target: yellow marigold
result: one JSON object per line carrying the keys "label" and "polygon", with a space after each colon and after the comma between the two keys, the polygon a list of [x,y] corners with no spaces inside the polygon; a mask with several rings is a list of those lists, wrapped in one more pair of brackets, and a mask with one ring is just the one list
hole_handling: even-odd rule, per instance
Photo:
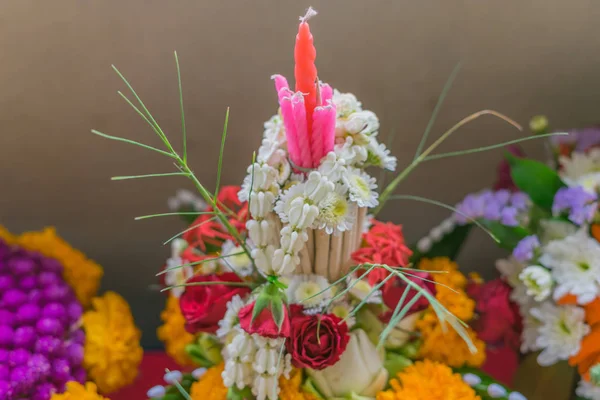
{"label": "yellow marigold", "polygon": [[282,377],[279,381],[280,389],[279,400],[318,400],[315,396],[302,390],[302,370],[294,369],[291,374],[290,379],[288,380]]}
{"label": "yellow marigold", "polygon": [[[443,327],[435,313],[430,307],[416,325],[417,330],[421,333],[423,341],[419,353],[420,357],[438,361],[453,367],[458,367],[466,365],[477,367],[482,365],[485,361],[485,343],[477,338],[476,333],[468,327],[467,332],[478,351],[472,354],[463,339],[449,326]],[[431,274],[436,283],[436,299],[454,315],[467,323],[474,317],[475,301],[469,297],[464,290],[468,280],[458,269],[458,265],[447,258],[440,257],[431,259],[423,259],[419,264],[419,268],[428,271],[443,271],[447,272]]]}
{"label": "yellow marigold", "polygon": [[46,228],[42,231],[37,231],[27,232],[17,236],[10,234],[4,227],[0,227],[0,237],[9,243],[18,245],[29,250],[38,252],[48,257],[53,258],[60,262],[63,267],[63,276],[65,280],[74,291],[81,304],[85,307],[89,307],[91,300],[97,293],[103,273],[103,269],[96,263],[88,258],[81,252],[73,248],[57,234],[54,228]]}
{"label": "yellow marigold", "polygon": [[377,400],[482,400],[471,387],[464,383],[460,375],[453,372],[448,366],[427,360],[425,360],[408,367],[397,375],[398,379],[392,379],[390,382],[392,389],[382,392],[377,395]]}
{"label": "yellow marigold", "polygon": [[161,318],[164,323],[157,330],[157,336],[164,343],[167,354],[175,360],[180,366],[194,365],[192,361],[185,351],[186,346],[194,341],[194,336],[185,330],[185,320],[181,312],[178,298],[174,296],[170,295],[165,308],[161,314]]}
{"label": "yellow marigold", "polygon": [[228,390],[223,383],[222,376],[221,376],[224,369],[224,364],[222,363],[214,367],[209,368],[199,381],[191,385],[190,395],[193,400],[226,400]]}
{"label": "yellow marigold", "polygon": [[71,381],[66,384],[66,391],[61,394],[53,394],[50,400],[110,400],[102,396],[97,393],[97,388],[95,384],[91,382],[87,382],[85,386],[77,382]]}
{"label": "yellow marigold", "polygon": [[101,297],[97,297],[92,300],[93,309],[84,313],[82,319],[86,337],[84,351],[84,366],[88,371],[88,375],[98,386],[103,393],[110,393],[133,382],[137,375],[139,365],[142,359],[143,351],[140,345],[141,332],[135,325],[129,306],[123,298],[114,292],[107,292]]}

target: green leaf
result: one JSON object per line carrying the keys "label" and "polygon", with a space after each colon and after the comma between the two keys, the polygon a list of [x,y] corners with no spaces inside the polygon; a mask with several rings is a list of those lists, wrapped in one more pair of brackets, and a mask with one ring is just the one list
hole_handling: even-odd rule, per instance
{"label": "green leaf", "polygon": [[277,327],[279,327],[278,328],[280,332],[285,318],[284,306],[283,302],[280,298],[276,298],[272,300],[271,305],[271,310],[274,322],[275,322]]}
{"label": "green leaf", "polygon": [[384,368],[388,371],[390,379],[397,376],[397,374],[405,368],[413,364],[413,362],[408,358],[396,353],[391,352],[387,352],[386,357],[384,363]]}
{"label": "green leaf", "polygon": [[530,231],[520,226],[513,227],[504,225],[497,221],[482,220],[481,223],[486,226],[487,229],[492,232],[498,241],[500,247],[511,250],[525,237],[531,235]]}
{"label": "green leaf", "polygon": [[516,186],[530,197],[533,203],[548,211],[551,210],[555,194],[561,188],[566,186],[555,171],[543,163],[529,159],[516,157],[508,152],[506,156],[511,168],[511,176]]}
{"label": "green leaf", "polygon": [[429,251],[422,253],[413,245],[413,254],[411,261],[413,265],[417,265],[421,258],[447,257],[453,260],[457,257],[473,226],[472,224],[465,224],[467,225],[456,226],[451,232],[447,234],[439,241],[433,244]]}
{"label": "green leaf", "polygon": [[252,315],[251,323],[254,323],[255,319],[259,316],[262,311],[270,306],[271,302],[271,297],[267,295],[263,291],[258,297],[255,302]]}

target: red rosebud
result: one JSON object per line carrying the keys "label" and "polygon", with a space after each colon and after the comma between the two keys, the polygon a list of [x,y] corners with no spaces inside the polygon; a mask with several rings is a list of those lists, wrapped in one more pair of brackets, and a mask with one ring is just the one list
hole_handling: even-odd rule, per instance
{"label": "red rosebud", "polygon": [[[397,277],[394,277],[384,285],[382,292],[382,298],[385,305],[388,309],[385,313],[379,315],[380,320],[386,323],[390,321],[394,311],[402,297],[407,285],[405,281]],[[407,278],[429,292],[434,297],[436,293],[435,283],[431,282],[432,278],[430,274],[426,272],[411,272],[411,276],[407,276]],[[412,305],[407,314],[407,316],[413,313],[421,311],[427,308],[429,303],[424,296],[420,296],[420,298]],[[417,293],[415,289],[411,288],[405,297],[404,304],[412,300]]]}
{"label": "red rosebud", "polygon": [[249,334],[257,334],[261,336],[273,338],[282,337],[289,337],[291,328],[289,314],[285,304],[282,305],[283,321],[280,328],[278,327],[270,307],[265,307],[253,321],[251,320],[256,302],[252,303],[247,305],[239,311],[238,316],[240,323],[240,327]]}
{"label": "red rosebud", "polygon": [[297,314],[292,319],[292,329],[291,336],[286,342],[287,351],[292,355],[292,364],[298,368],[310,368],[316,370],[320,370],[333,365],[339,361],[340,357],[345,350],[350,339],[348,332],[348,327],[346,323],[341,323],[342,320],[336,316],[331,314],[319,315],[311,315]]}
{"label": "red rosebud", "polygon": [[511,287],[501,279],[496,279],[483,284],[472,284],[468,286],[467,291],[469,295],[476,301],[476,311],[479,317],[472,322],[474,329],[479,337],[488,344],[497,346],[502,345],[507,345],[514,348],[518,348],[522,326],[522,322],[517,305],[510,300]]}
{"label": "red rosebud", "polygon": [[[210,333],[215,333],[218,328],[218,323],[225,315],[227,308],[227,303],[236,295],[243,297],[250,293],[250,289],[246,287],[229,286],[224,284],[210,284],[206,285],[199,285],[187,286],[185,291],[180,298],[180,307],[186,322],[185,329],[191,333],[203,332]],[[240,278],[234,273],[226,273],[222,274],[197,275],[188,280],[188,283],[201,282],[242,282]]]}

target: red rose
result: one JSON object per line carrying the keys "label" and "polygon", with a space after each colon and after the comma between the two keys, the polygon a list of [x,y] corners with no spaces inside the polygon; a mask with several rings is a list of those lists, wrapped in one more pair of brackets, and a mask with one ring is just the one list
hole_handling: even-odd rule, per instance
{"label": "red rose", "polygon": [[[185,327],[188,332],[193,333],[202,332],[211,333],[215,333],[218,328],[218,323],[225,315],[227,308],[227,303],[236,295],[243,297],[250,293],[250,289],[245,287],[230,286],[223,284],[211,284],[207,285],[199,285],[187,286],[185,291],[180,298],[180,307],[183,315],[186,321]],[[219,281],[230,282],[242,282],[235,273],[225,273],[223,274],[199,275],[194,276],[186,282],[188,283],[201,282],[215,282]]]}
{"label": "red rose", "polygon": [[476,311],[479,317],[472,322],[474,329],[479,337],[488,344],[493,345],[507,345],[513,348],[518,348],[520,339],[521,328],[521,319],[517,305],[510,300],[511,287],[501,279],[496,279],[483,284],[471,283],[467,288],[467,292],[476,302]]}
{"label": "red rose", "polygon": [[340,323],[341,319],[336,316],[331,314],[319,315],[306,315],[299,313],[292,318],[292,329],[291,336],[286,342],[287,351],[291,354],[293,365],[299,368],[310,368],[316,370],[321,370],[338,362],[342,354],[345,350],[350,339],[348,332],[348,327],[346,323]]}
{"label": "red rose", "polygon": [[254,302],[242,308],[238,314],[241,328],[249,334],[257,334],[261,336],[273,338],[290,336],[290,320],[288,311],[285,303],[282,308],[284,315],[282,326],[279,328],[276,323],[269,307],[263,309],[254,321],[252,323],[252,315],[256,302]]}
{"label": "red rose", "polygon": [[[384,285],[382,292],[382,298],[385,306],[389,309],[384,313],[378,317],[384,322],[389,322],[398,303],[402,299],[407,283],[398,277],[394,277]],[[407,278],[429,292],[434,297],[436,293],[435,283],[431,282],[432,278],[430,274],[426,272],[411,272],[413,276],[407,276]],[[424,310],[428,307],[429,303],[424,296],[420,296],[418,300],[412,305],[407,314],[407,315]],[[413,299],[417,292],[414,288],[410,288],[403,303],[406,304]]]}

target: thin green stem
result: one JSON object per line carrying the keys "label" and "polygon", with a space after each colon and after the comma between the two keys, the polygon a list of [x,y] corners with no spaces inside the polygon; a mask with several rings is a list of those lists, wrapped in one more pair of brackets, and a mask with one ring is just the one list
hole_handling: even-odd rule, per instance
{"label": "thin green stem", "polygon": [[214,212],[210,211],[211,212],[179,212],[165,213],[146,215],[135,217],[134,220],[141,220],[159,217],[172,216],[199,215],[214,215]]}
{"label": "thin green stem", "polygon": [[470,149],[444,153],[436,154],[427,157],[422,161],[427,161],[451,157],[482,152],[496,149],[505,147],[509,145],[521,143],[522,142],[554,136],[561,136],[568,135],[568,133],[562,132],[557,132],[553,133],[543,134],[538,135],[525,137],[512,140],[497,144]]}
{"label": "thin green stem", "polygon": [[92,133],[99,136],[112,140],[119,141],[131,144],[150,150],[171,158],[176,158],[173,154],[139,142],[128,139],[110,135],[101,132],[96,130],[91,130]]}
{"label": "thin green stem", "polygon": [[174,51],[174,55],[177,69],[179,96],[181,113],[182,127],[182,148],[183,146],[182,155],[183,162],[187,162],[187,138],[186,129],[184,108],[183,101],[183,95],[181,77],[180,67],[177,53],[178,52]]}
{"label": "thin green stem", "polygon": [[165,292],[174,288],[182,287],[195,286],[203,286],[222,285],[236,287],[254,287],[253,283],[244,282],[220,281],[208,281],[204,282],[188,282],[183,284],[177,285],[173,285],[162,289],[161,292]]}
{"label": "thin green stem", "polygon": [[185,230],[178,233],[170,238],[165,242],[162,244],[165,245],[169,243],[178,237],[190,231],[200,227],[205,224],[209,222],[213,221],[217,218],[216,216],[197,224],[189,227]]}
{"label": "thin green stem", "polygon": [[224,149],[226,140],[228,124],[229,114],[229,106],[226,111],[225,121],[221,140],[221,144],[218,163],[216,183],[215,195],[218,195],[219,191],[221,177],[224,152]]}
{"label": "thin green stem", "polygon": [[187,173],[179,172],[175,172],[171,173],[167,173],[147,174],[143,175],[127,176],[119,176],[111,177],[111,180],[116,181],[133,179],[148,178],[158,177],[175,176],[188,176]]}
{"label": "thin green stem", "polygon": [[435,122],[435,121],[447,94],[448,94],[457,75],[461,67],[460,61],[455,67],[445,84],[432,113],[425,130],[423,134],[420,142],[417,148],[413,161],[417,159],[426,142]]}
{"label": "thin green stem", "polygon": [[433,151],[442,143],[456,131],[463,126],[476,119],[484,115],[492,115],[497,117],[522,130],[522,127],[511,119],[498,112],[491,110],[483,110],[470,115],[464,118],[447,131],[424,151],[395,178],[384,190],[379,199],[379,205],[374,209],[373,214],[375,217],[382,209],[399,184]]}
{"label": "thin green stem", "polygon": [[[176,387],[185,400],[193,400],[191,397],[185,390],[182,386],[177,380],[172,380],[174,381],[169,383],[171,383]],[[172,372],[168,369],[164,369],[167,373]]]}
{"label": "thin green stem", "polygon": [[141,117],[153,130],[159,137],[163,142],[164,144],[164,140],[162,136],[163,134],[161,130],[157,129],[157,128],[140,109],[131,102],[121,91],[117,91],[117,92]]}

